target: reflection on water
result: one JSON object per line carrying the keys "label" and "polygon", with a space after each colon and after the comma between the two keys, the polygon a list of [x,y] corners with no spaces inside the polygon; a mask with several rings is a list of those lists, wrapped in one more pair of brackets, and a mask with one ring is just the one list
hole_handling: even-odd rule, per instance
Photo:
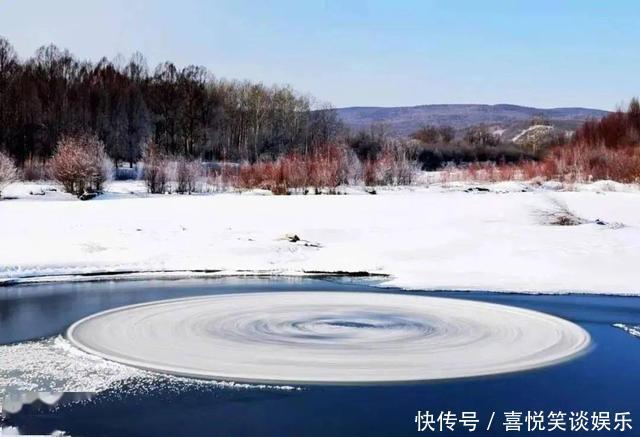
{"label": "reflection on water", "polygon": [[[343,387],[335,386],[305,387],[301,390],[277,390],[190,384],[185,381],[169,381],[161,378],[141,389],[133,389],[139,382],[137,378],[124,379],[119,386],[108,389],[86,403],[61,406],[52,413],[36,415],[16,415],[4,426],[19,426],[23,433],[47,433],[62,429],[74,435],[415,435],[414,416],[418,410],[477,411],[479,417],[486,419],[494,412],[535,410],[554,411],[630,411],[635,420],[640,419],[640,400],[636,392],[640,384],[640,341],[615,325],[640,326],[640,298],[601,296],[536,296],[504,294],[439,292],[424,294],[493,302],[539,310],[565,318],[579,324],[591,334],[595,346],[589,354],[564,364],[535,371],[486,378],[419,384]],[[0,344],[57,335],[72,322],[92,313],[114,307],[152,300],[217,293],[265,290],[354,290],[367,288],[359,285],[315,280],[274,280],[225,278],[213,280],[127,282],[58,284],[0,288]],[[329,324],[340,324],[342,320],[330,320]],[[495,429],[493,435],[500,435],[503,430]]]}

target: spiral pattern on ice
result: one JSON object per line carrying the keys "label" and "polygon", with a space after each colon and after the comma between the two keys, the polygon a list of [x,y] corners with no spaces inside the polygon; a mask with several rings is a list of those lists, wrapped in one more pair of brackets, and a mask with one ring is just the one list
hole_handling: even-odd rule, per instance
{"label": "spiral pattern on ice", "polygon": [[124,307],[96,314],[75,323],[67,331],[67,338],[80,349],[114,361],[153,371],[191,377],[273,383],[364,383],[445,379],[485,375],[524,370],[552,364],[568,359],[586,348],[590,341],[589,335],[577,325],[556,317],[525,309],[465,300],[394,294],[327,292],[269,292],[230,294],[162,301]]}

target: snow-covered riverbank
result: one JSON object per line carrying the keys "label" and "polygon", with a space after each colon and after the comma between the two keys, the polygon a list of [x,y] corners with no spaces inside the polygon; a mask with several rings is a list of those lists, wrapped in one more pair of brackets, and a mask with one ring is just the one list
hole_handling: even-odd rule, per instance
{"label": "snow-covered riverbank", "polygon": [[[0,201],[0,281],[35,276],[117,271],[221,270],[221,274],[247,273],[300,274],[307,272],[363,271],[390,275],[383,285],[420,289],[445,289],[556,293],[561,292],[640,294],[640,193],[636,187],[612,187],[625,192],[607,191],[604,183],[581,187],[576,191],[553,191],[510,183],[487,186],[491,191],[464,190],[474,184],[443,187],[379,190],[376,196],[357,189],[350,195],[324,196],[260,196],[255,193],[235,194],[145,196],[139,184],[113,183],[105,195],[84,203],[57,192],[40,193],[40,185],[17,184],[6,189],[4,195],[17,198]],[[549,225],[549,219],[560,207],[583,223],[573,226]]]}

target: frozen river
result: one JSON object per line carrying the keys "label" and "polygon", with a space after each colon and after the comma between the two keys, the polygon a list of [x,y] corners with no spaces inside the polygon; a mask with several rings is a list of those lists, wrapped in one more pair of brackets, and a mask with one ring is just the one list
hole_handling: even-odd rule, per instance
{"label": "frozen river", "polygon": [[[362,283],[347,280],[226,278],[207,280],[98,282],[0,287],[0,384],[23,390],[101,391],[89,403],[64,405],[54,412],[36,415],[25,412],[11,416],[5,425],[18,426],[22,432],[35,434],[63,430],[72,435],[155,435],[163,434],[274,435],[290,434],[303,435],[355,434],[372,435],[408,435],[416,432],[416,411],[474,411],[485,428],[493,412],[497,415],[491,432],[500,435],[504,412],[517,411],[629,411],[637,415],[640,411],[636,387],[640,386],[640,376],[636,370],[640,357],[640,339],[633,336],[633,329],[621,329],[613,324],[629,327],[640,325],[640,298],[578,295],[523,295],[474,292],[403,292],[399,290],[379,290]],[[265,291],[301,292],[310,291],[390,293],[444,297],[511,306],[538,311],[565,319],[578,325],[591,336],[591,344],[586,352],[568,361],[535,370],[491,376],[434,382],[354,385],[262,385],[203,382],[154,374],[95,358],[74,350],[60,335],[74,322],[98,312],[123,306],[165,299]],[[322,329],[343,336],[355,327],[334,321],[321,324]],[[379,340],[393,339],[394,335],[415,335],[413,329],[396,331],[396,324],[387,331],[374,331]],[[375,323],[368,320],[361,328]],[[357,336],[347,340],[358,342]]]}

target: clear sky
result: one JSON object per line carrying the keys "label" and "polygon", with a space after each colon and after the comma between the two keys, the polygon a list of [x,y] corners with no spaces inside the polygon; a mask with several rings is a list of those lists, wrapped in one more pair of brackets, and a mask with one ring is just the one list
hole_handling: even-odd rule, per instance
{"label": "clear sky", "polygon": [[336,106],[372,105],[389,106],[440,103],[510,103],[544,107],[577,106],[611,109],[640,93],[640,1],[636,0],[511,0],[406,0],[281,0],[155,0],[0,0],[0,35],[9,39],[23,58],[30,56],[39,46],[53,42],[82,58],[95,60],[120,54],[128,58],[136,50],[146,55],[150,67],[167,59],[179,65],[195,64],[207,66],[216,76],[290,85]]}

